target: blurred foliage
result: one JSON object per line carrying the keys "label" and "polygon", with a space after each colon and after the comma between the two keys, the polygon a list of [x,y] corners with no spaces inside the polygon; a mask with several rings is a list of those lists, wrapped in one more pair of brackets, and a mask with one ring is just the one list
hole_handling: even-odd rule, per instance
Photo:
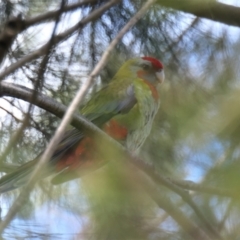
{"label": "blurred foliage", "polygon": [[[98,77],[87,98],[107,83],[125,60],[134,56],[152,55],[164,62],[166,80],[161,90],[161,106],[151,133],[140,154],[141,158],[154,165],[159,173],[178,179],[188,179],[210,186],[236,191],[236,199],[220,197],[212,194],[193,192],[192,197],[207,219],[225,239],[239,239],[240,193],[239,195],[240,170],[240,113],[239,56],[240,52],[239,29],[206,20],[191,15],[163,8],[156,3],[148,12],[124,37],[111,55],[107,65]],[[64,239],[121,239],[188,239],[185,232],[166,211],[155,204],[134,177],[135,171],[132,167],[114,161],[107,166],[80,179],[56,187],[51,185],[48,179],[41,180],[12,225],[5,233],[6,239],[17,237],[21,228],[21,237],[30,237],[37,236],[42,239],[53,239],[59,235]],[[101,17],[51,50],[45,71],[42,92],[66,105],[71,101],[76,91],[84,81],[110,42],[145,1],[141,0],[133,1],[124,0],[118,5],[112,8]],[[19,165],[34,158],[43,150],[60,121],[57,117],[34,106],[29,123],[5,161]],[[3,151],[14,132],[19,128],[26,113],[28,106],[25,102],[5,97],[0,101],[0,150]],[[25,31],[17,38],[2,68],[29,54],[48,40],[51,35],[52,27],[51,23],[45,23]],[[25,17],[34,16],[56,8],[61,1],[10,1],[4,0],[0,8],[1,23],[11,15],[21,13]],[[6,80],[29,87],[33,87],[38,77],[41,59],[37,59],[27,64],[9,76]],[[58,28],[59,32],[71,26],[95,8],[101,5],[103,1],[99,1],[97,6],[83,8],[63,15]],[[158,186],[161,193],[170,199],[196,225],[201,226],[198,217],[187,205],[184,201],[163,186]],[[0,196],[3,216],[17,194],[17,190]],[[112,150],[107,152],[105,157],[110,160],[124,157]]]}

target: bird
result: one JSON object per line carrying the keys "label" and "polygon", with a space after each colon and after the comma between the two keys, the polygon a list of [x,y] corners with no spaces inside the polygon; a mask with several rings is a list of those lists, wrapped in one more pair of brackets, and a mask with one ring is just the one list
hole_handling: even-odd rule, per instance
{"label": "bird", "polygon": [[[136,154],[139,150],[150,133],[155,115],[158,111],[160,104],[159,88],[164,81],[164,67],[160,60],[149,56],[144,57],[137,57],[127,60],[120,68],[109,83],[93,95],[84,105],[80,107],[80,114],[86,118],[104,131],[111,137],[123,145],[131,153]],[[52,184],[59,184],[81,177],[81,174],[100,167],[102,162],[95,159],[98,157],[94,153],[96,147],[97,141],[94,142],[93,137],[77,129],[71,129],[66,132],[47,164],[47,170],[43,170],[40,177],[43,178],[53,175]],[[22,165],[12,172],[5,175],[0,179],[0,193],[6,192],[22,186],[26,184],[41,155],[41,154],[34,159]]]}

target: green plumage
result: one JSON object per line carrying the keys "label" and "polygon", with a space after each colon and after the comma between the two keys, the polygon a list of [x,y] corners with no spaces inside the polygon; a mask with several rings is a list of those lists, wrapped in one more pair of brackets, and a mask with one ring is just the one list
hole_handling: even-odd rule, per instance
{"label": "green plumage", "polygon": [[[81,110],[81,113],[94,123],[99,126],[111,119],[114,119],[128,129],[129,133],[126,140],[126,147],[131,151],[137,151],[141,146],[150,132],[153,120],[159,107],[159,99],[155,99],[149,85],[142,79],[137,76],[136,73],[141,67],[138,62],[138,59],[130,59],[121,67],[108,86],[99,91]],[[129,102],[125,100],[129,98]],[[126,103],[124,106],[124,100]]]}
{"label": "green plumage", "polygon": [[[162,72],[162,64],[156,59],[147,57],[146,59],[142,58],[136,58],[128,60],[119,70],[109,84],[94,95],[80,110],[81,114],[101,128],[105,129],[106,126],[113,121],[123,128],[126,135],[121,141],[129,151],[135,154],[142,145],[150,132],[153,120],[159,108],[159,101],[157,89],[158,85],[164,80],[159,78],[159,73]],[[43,177],[56,173],[55,168],[59,163],[64,162],[64,158],[68,157],[71,152],[79,146],[85,137],[79,130],[74,129],[67,132],[60,143],[49,162],[49,169],[42,174]],[[22,166],[14,172],[4,176],[0,180],[0,192],[5,192],[23,185],[27,180],[39,158],[36,158]],[[69,165],[66,165],[66,169],[60,174],[61,178],[67,172],[66,181],[75,178],[76,173],[71,176],[68,170]],[[55,183],[61,182],[60,177],[55,177]]]}

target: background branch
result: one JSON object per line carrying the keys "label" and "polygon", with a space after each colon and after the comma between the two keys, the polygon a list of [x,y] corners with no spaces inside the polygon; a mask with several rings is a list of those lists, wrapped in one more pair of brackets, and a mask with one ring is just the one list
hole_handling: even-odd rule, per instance
{"label": "background branch", "polygon": [[[16,38],[18,34],[30,27],[34,25],[42,23],[46,21],[54,20],[59,14],[59,10],[55,10],[57,11],[50,11],[46,13],[39,15],[35,17],[24,20],[20,14],[18,17],[13,17],[8,20],[5,24],[4,28],[1,33],[0,36],[0,65],[10,48],[13,42]],[[65,12],[72,11],[80,7],[89,5],[93,4],[97,2],[96,0],[87,0],[85,1],[79,2],[71,5],[65,6],[61,11],[61,13]]]}
{"label": "background branch", "polygon": [[[117,1],[114,1],[114,3],[111,1],[107,3],[93,11],[86,17],[74,26],[68,29],[64,32],[57,35],[53,37],[51,41],[54,45],[59,43],[65,39],[70,37],[75,31],[82,29],[85,25],[101,16],[103,12],[107,10],[113,5],[120,1],[121,0]],[[0,80],[1,80],[21,67],[27,63],[32,61],[46,54],[48,50],[49,43],[47,41],[47,43],[32,53],[12,64],[8,67],[1,73],[0,74]],[[16,37],[19,32],[24,29],[23,27],[25,23],[21,19],[16,21],[16,19],[14,19],[14,25],[11,21],[8,25],[13,26],[17,23],[18,28],[14,27],[14,31],[10,31],[9,30],[10,34],[8,34],[8,31],[4,31],[2,37],[3,47],[2,54],[0,51],[0,58],[2,55],[2,59],[6,54],[13,41]],[[51,16],[54,18],[56,17],[56,12]],[[8,44],[6,49],[5,45]]]}
{"label": "background branch", "polygon": [[204,18],[223,23],[234,26],[240,26],[240,8],[226,4],[217,1],[209,0],[194,0],[190,1],[186,0],[177,0],[179,1],[171,0],[158,0],[158,4],[165,7],[170,8],[192,14],[198,17]]}

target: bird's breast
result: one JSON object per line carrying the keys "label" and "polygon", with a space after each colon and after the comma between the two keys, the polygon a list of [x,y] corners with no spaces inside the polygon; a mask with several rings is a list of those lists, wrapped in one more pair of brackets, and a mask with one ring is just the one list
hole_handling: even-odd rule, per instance
{"label": "bird's breast", "polygon": [[128,129],[117,121],[118,120],[113,119],[106,123],[103,129],[107,134],[116,140],[120,141],[121,140],[125,140],[128,134]]}

